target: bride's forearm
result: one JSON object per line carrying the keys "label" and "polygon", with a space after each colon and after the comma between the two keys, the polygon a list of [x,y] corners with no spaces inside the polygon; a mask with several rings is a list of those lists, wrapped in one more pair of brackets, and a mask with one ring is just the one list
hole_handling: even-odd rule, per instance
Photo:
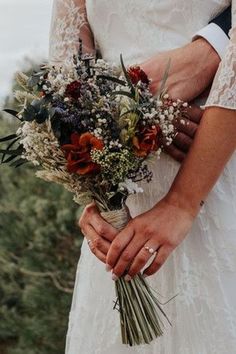
{"label": "bride's forearm", "polygon": [[49,62],[55,65],[58,64],[63,64],[65,60],[70,60],[73,58],[73,54],[77,54],[81,44],[80,40],[82,40],[82,51],[85,53],[94,54],[95,50],[94,37],[87,18],[86,5],[85,0],[54,0],[53,5],[49,45]]}
{"label": "bride's forearm", "polygon": [[214,107],[206,109],[192,147],[186,159],[182,165],[166,197],[168,201],[181,207],[188,210],[192,215],[196,216],[199,210],[201,201],[205,199],[213,187],[220,175],[224,167],[236,148],[236,111],[232,110]]}

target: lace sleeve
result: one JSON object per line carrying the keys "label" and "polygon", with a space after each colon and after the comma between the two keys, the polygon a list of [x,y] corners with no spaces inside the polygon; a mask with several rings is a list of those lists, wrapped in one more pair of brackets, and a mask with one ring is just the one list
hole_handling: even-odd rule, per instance
{"label": "lace sleeve", "polygon": [[227,48],[225,55],[220,65],[214,80],[210,94],[206,103],[205,107],[216,106],[231,109],[236,109],[236,0],[232,0],[232,27],[230,31],[230,41]]}
{"label": "lace sleeve", "polygon": [[92,31],[91,30],[87,18],[85,0],[54,0],[53,5],[51,24],[49,47],[49,62],[54,65],[65,63],[66,61],[70,61],[73,55],[77,53],[79,48],[79,39],[82,39],[82,48],[84,53],[95,53],[95,49]]}

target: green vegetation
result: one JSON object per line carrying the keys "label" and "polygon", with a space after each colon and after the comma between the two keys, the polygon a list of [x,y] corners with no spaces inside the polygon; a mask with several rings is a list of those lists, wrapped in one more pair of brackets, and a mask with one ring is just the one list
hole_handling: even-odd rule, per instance
{"label": "green vegetation", "polygon": [[[83,239],[77,228],[76,223],[80,210],[72,200],[72,195],[59,186],[47,183],[34,176],[34,168],[28,164],[16,169],[4,165],[0,166],[0,354],[63,354],[69,313],[76,266],[79,258],[81,243]],[[0,116],[0,137],[15,130],[14,123],[9,115]],[[15,102],[8,103],[6,107],[15,109]]]}

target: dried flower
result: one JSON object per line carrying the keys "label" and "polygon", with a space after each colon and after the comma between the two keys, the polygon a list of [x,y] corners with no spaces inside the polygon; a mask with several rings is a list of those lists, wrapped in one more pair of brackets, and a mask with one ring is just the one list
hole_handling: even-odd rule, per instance
{"label": "dried flower", "polygon": [[145,84],[148,85],[150,81],[149,80],[146,74],[140,67],[141,66],[131,66],[127,71],[133,84],[136,85],[140,81]]}
{"label": "dried flower", "polygon": [[134,136],[132,140],[134,147],[135,154],[140,157],[145,157],[151,153],[152,152],[157,151],[160,145],[161,130],[159,126],[154,126],[150,127],[144,127],[138,132],[136,136]]}
{"label": "dried flower", "polygon": [[104,146],[103,142],[90,133],[87,132],[80,135],[77,133],[73,133],[71,136],[71,143],[63,145],[61,148],[65,151],[65,155],[67,160],[67,168],[70,173],[76,173],[82,175],[88,174],[99,170],[99,165],[93,162],[90,155],[92,149],[102,150]]}

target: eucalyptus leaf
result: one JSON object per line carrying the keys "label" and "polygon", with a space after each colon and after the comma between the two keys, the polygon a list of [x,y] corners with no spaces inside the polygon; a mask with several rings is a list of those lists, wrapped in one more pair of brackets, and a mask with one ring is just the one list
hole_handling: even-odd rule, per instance
{"label": "eucalyptus leaf", "polygon": [[[10,148],[21,138],[19,137],[16,138],[7,146],[6,151],[10,150]],[[6,154],[3,154],[1,162],[3,162],[4,159]]]}
{"label": "eucalyptus leaf", "polygon": [[0,149],[0,153],[8,155],[21,155],[23,151],[23,149],[21,148],[13,150]]}
{"label": "eucalyptus leaf", "polygon": [[13,116],[19,120],[21,121],[21,120],[18,116],[19,111],[18,113],[17,111],[10,109],[4,109],[3,112],[5,112]]}
{"label": "eucalyptus leaf", "polygon": [[0,142],[5,142],[13,139],[17,137],[17,135],[16,134],[12,134],[5,137],[1,138],[0,137]]}
{"label": "eucalyptus leaf", "polygon": [[6,159],[1,161],[1,164],[6,164],[10,162],[19,156],[17,155],[12,155]]}

